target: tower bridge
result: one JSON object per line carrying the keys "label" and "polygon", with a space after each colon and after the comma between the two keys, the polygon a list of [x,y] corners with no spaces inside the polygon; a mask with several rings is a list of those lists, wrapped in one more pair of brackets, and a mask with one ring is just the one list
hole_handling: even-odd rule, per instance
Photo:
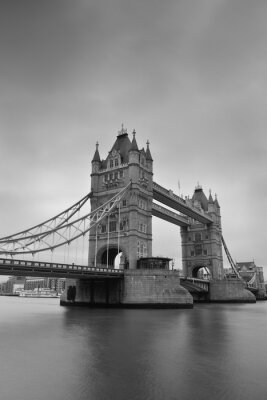
{"label": "tower bridge", "polygon": [[[222,238],[220,207],[217,198],[213,199],[211,192],[208,199],[200,186],[196,187],[192,197],[184,199],[153,181],[153,162],[148,141],[145,149],[138,147],[135,130],[131,141],[126,130],[123,126],[105,160],[100,158],[98,142],[92,159],[91,180],[91,190],[85,197],[63,212],[40,224],[15,234],[0,238],[0,274],[67,277],[67,287],[76,287],[76,304],[125,306],[174,307],[193,307],[193,299],[215,301],[234,301],[255,302],[255,297],[247,288],[248,286],[231,263],[235,278],[227,279],[223,265],[222,245],[226,245]],[[183,277],[176,271],[170,270],[168,263],[170,259],[152,256],[152,216],[160,218],[180,227],[181,237]],[[60,248],[69,246],[80,238],[84,239],[88,235],[89,252],[87,265],[19,260],[18,256],[41,254],[48,251],[53,252]],[[80,217],[80,213],[86,201],[90,201],[91,211]],[[61,300],[61,304],[70,304],[67,288]],[[207,272],[208,280],[203,280],[200,274],[203,270]],[[114,269],[115,258],[119,264],[119,269]]]}

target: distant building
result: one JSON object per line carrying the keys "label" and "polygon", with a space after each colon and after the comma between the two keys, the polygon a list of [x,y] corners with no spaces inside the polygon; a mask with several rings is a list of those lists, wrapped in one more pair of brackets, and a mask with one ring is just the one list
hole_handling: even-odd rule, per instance
{"label": "distant building", "polygon": [[65,278],[45,278],[27,277],[25,282],[25,286],[24,289],[27,290],[32,290],[36,288],[47,288],[56,290],[58,293],[62,293],[65,289]]}
{"label": "distant building", "polygon": [[0,295],[11,294],[19,293],[22,289],[28,290],[32,290],[38,288],[47,288],[56,290],[60,294],[64,292],[65,288],[65,284],[66,278],[59,278],[25,277],[11,277],[5,282],[0,283]]}
{"label": "distant building", "polygon": [[22,277],[19,276],[15,277],[10,277],[6,283],[5,284],[5,294],[13,294],[17,293],[21,290],[24,289],[25,279],[25,277]]}

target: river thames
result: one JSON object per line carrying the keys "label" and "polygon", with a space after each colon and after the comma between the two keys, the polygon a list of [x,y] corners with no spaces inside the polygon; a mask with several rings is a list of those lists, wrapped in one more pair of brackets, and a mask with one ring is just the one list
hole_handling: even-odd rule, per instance
{"label": "river thames", "polygon": [[267,302],[234,305],[196,304],[192,310],[148,310],[66,308],[59,306],[59,299],[37,299],[9,297],[0,297],[0,346],[1,352],[0,398],[4,400],[148,400],[190,400],[195,399],[236,400],[267,399]]}

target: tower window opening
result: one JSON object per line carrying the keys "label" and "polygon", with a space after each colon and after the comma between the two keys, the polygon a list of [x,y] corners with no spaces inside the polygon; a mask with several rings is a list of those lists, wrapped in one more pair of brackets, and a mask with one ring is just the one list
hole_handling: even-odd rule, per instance
{"label": "tower window opening", "polygon": [[115,232],[116,230],[116,221],[110,221],[109,224],[109,231],[111,232]]}
{"label": "tower window opening", "polygon": [[196,246],[195,244],[195,254],[196,256],[201,255],[202,255],[202,245],[201,244],[197,244]]}
{"label": "tower window opening", "polygon": [[201,234],[202,233],[196,233],[195,236],[195,241],[197,242],[201,242],[202,239]]}

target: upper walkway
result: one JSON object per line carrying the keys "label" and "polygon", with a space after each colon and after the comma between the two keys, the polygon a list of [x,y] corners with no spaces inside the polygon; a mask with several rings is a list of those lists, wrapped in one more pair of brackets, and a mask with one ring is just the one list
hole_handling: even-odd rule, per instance
{"label": "upper walkway", "polygon": [[200,211],[194,207],[185,200],[175,194],[170,190],[166,189],[160,185],[153,181],[153,198],[161,203],[178,211],[187,216],[204,224],[211,224],[213,221],[210,215],[206,213]]}

